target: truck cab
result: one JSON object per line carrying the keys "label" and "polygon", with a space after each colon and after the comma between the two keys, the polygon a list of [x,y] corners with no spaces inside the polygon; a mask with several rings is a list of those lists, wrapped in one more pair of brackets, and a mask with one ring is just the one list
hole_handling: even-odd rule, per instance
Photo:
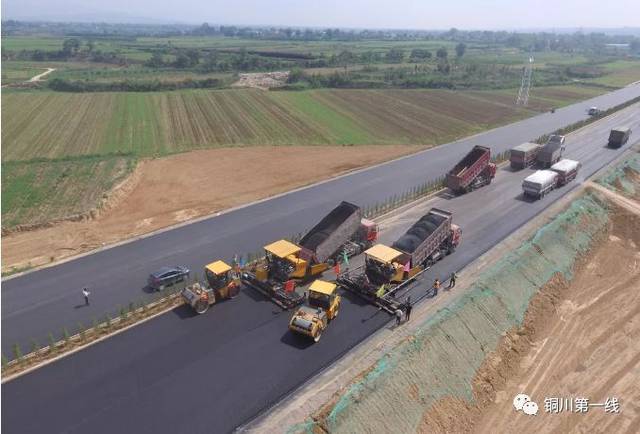
{"label": "truck cab", "polygon": [[289,325],[289,329],[293,332],[305,335],[311,338],[317,343],[320,339],[329,322],[338,316],[341,301],[341,297],[337,293],[337,285],[333,283],[320,280],[315,280],[309,288],[308,293],[307,304],[297,309],[290,321]]}

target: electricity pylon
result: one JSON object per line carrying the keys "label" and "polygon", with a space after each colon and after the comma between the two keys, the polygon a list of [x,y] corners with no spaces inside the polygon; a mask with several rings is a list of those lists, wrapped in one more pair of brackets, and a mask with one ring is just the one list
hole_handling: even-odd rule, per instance
{"label": "electricity pylon", "polygon": [[528,64],[524,67],[521,84],[516,101],[516,105],[521,105],[526,106],[528,103],[529,93],[530,89],[534,58],[530,56]]}

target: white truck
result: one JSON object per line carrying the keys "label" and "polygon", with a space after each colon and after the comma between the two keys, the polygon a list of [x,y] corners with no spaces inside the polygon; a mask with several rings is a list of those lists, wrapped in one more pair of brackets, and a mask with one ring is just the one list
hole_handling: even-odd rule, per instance
{"label": "white truck", "polygon": [[573,160],[563,159],[551,166],[550,170],[555,172],[558,174],[558,178],[557,185],[562,186],[566,184],[575,179],[579,170],[581,166],[580,162]]}
{"label": "white truck", "polygon": [[529,176],[523,181],[522,186],[525,196],[533,197],[539,199],[543,198],[549,192],[556,188],[559,175],[555,171],[549,170],[539,170]]}

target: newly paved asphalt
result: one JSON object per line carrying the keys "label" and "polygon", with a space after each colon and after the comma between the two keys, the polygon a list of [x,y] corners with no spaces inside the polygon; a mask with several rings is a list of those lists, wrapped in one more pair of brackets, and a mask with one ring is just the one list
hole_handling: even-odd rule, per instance
{"label": "newly paved asphalt", "polygon": [[[315,346],[287,332],[289,315],[246,288],[238,298],[215,306],[204,316],[195,316],[183,307],[90,348],[2,386],[3,410],[2,429],[6,432],[37,433],[135,432],[146,433],[196,433],[229,432],[271,405],[386,323],[390,317],[348,295],[339,316]],[[618,156],[623,151],[605,148],[608,131],[614,125],[627,124],[636,130],[634,142],[640,129],[640,108],[636,105],[567,139],[567,156],[582,160],[583,168],[577,181],[536,202],[523,200],[520,191],[521,180],[531,171],[500,170],[494,183],[470,194],[455,198],[439,197],[431,205],[454,211],[454,221],[463,228],[463,243],[457,252],[439,263],[413,289],[415,296],[423,292],[436,275],[440,277],[462,268],[578,184],[582,180]],[[205,262],[212,258],[211,239],[220,239],[219,252],[226,243],[231,243],[226,257],[236,251],[255,250],[253,243],[249,248],[236,239],[258,235],[258,246],[282,234],[297,232],[313,222],[342,198],[353,200],[357,191],[367,192],[390,183],[402,186],[403,179],[415,170],[416,181],[441,173],[425,173],[424,167],[411,169],[410,159],[391,164],[401,166],[395,175],[379,168],[379,178],[363,177],[362,173],[335,181],[340,187],[324,184],[314,188],[320,199],[313,200],[305,195],[298,196],[304,205],[286,197],[254,206],[255,215],[242,217],[252,224],[238,228],[238,217],[228,215],[160,235],[174,242],[170,257]],[[158,245],[171,245],[154,237],[118,248],[119,253],[108,257],[112,263],[128,262],[121,274],[144,274],[148,267],[136,264],[148,258],[157,264],[168,259],[159,250]],[[417,217],[408,213],[405,223],[384,234],[383,241],[396,239]],[[428,166],[439,154],[424,153],[416,157]],[[541,131],[510,141],[504,148],[539,135]],[[303,219],[304,224],[287,226],[291,213]],[[187,248],[178,255],[180,242],[203,252],[201,257]],[[76,266],[71,262],[63,278],[70,279]],[[144,250],[145,256],[128,255],[127,249]],[[190,235],[191,243],[172,232]],[[215,221],[216,233],[208,232]],[[385,197],[374,193],[367,198]],[[55,269],[36,273],[53,273]],[[89,257],[79,261],[94,261]]]}
{"label": "newly paved asphalt", "polygon": [[[165,265],[186,265],[199,274],[204,264],[220,258],[229,259],[235,254],[258,251],[267,243],[308,229],[341,200],[347,200],[365,206],[402,192],[426,181],[438,178],[457,162],[468,149],[477,144],[490,146],[495,154],[587,117],[586,108],[595,105],[604,109],[640,96],[640,85],[635,85],[580,103],[532,118],[399,160],[218,216],[106,250],[49,268],[4,281],[2,285],[2,353],[11,358],[13,345],[18,342],[23,349],[30,348],[32,339],[45,343],[50,332],[60,337],[64,326],[73,333],[79,322],[90,324],[93,318],[103,318],[105,314],[117,312],[119,307],[151,296],[143,289],[149,273]],[[84,308],[81,292],[82,286],[88,286],[92,293],[92,305]]]}

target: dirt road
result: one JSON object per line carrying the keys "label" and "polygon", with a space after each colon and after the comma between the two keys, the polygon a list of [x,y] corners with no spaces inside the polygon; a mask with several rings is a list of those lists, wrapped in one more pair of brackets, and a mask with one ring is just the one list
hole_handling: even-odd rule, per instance
{"label": "dirt road", "polygon": [[44,72],[35,76],[28,80],[29,84],[30,83],[38,82],[42,80],[42,78],[56,70],[56,68],[46,68],[48,69]]}
{"label": "dirt road", "polygon": [[110,193],[105,209],[95,219],[79,222],[64,222],[54,226],[33,231],[13,233],[2,237],[3,271],[44,264],[130,238],[201,216],[207,215],[277,194],[358,168],[369,166],[423,149],[419,146],[391,145],[387,146],[357,146],[269,147],[231,148],[197,151],[144,161],[137,167],[130,178]]}

